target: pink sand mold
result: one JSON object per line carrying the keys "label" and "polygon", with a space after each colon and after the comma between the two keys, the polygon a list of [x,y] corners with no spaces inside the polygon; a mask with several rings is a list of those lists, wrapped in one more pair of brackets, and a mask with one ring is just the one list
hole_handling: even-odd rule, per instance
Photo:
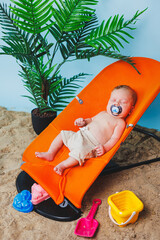
{"label": "pink sand mold", "polygon": [[32,204],[36,205],[43,201],[48,199],[49,198],[50,198],[49,194],[39,185],[35,183],[34,183],[31,188],[32,198],[31,200]]}
{"label": "pink sand mold", "polygon": [[79,219],[74,232],[76,235],[86,237],[93,237],[97,228],[99,224],[97,220],[93,219],[94,216],[98,207],[101,203],[101,200],[99,199],[94,199],[93,202],[93,204],[89,213],[87,217],[85,218],[83,218]]}

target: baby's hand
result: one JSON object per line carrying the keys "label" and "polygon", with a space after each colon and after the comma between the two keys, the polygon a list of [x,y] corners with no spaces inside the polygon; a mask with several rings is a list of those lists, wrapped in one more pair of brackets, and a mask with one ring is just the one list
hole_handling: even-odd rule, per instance
{"label": "baby's hand", "polygon": [[76,125],[82,127],[86,125],[86,123],[85,119],[81,118],[79,118],[75,120],[74,125]]}
{"label": "baby's hand", "polygon": [[99,145],[95,147],[96,153],[96,154],[98,157],[104,155],[104,154],[106,151],[103,145]]}

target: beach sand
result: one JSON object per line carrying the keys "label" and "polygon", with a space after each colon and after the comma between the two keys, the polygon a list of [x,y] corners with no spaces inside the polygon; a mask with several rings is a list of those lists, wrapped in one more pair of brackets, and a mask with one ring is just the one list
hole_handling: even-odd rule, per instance
{"label": "beach sand", "polygon": [[[160,176],[159,172],[160,168],[159,162],[138,167],[104,176],[100,176],[91,187],[84,197],[82,204],[83,217],[86,217],[91,207],[93,198],[100,198],[102,202],[95,217],[99,224],[98,229],[93,239],[102,240],[130,240],[134,239],[141,240],[160,240],[160,234],[159,224],[160,214]],[[74,235],[74,230],[78,220],[70,222],[59,222],[51,220],[37,214],[33,211],[29,213],[22,213],[15,210],[12,206],[13,200],[17,193],[15,184],[16,178],[21,171],[20,166],[22,159],[22,155],[25,149],[36,136],[32,128],[31,121],[29,113],[8,111],[4,108],[0,107],[0,173],[1,177],[0,186],[0,240],[60,240],[67,240],[88,239]],[[144,204],[144,209],[139,215],[138,219],[135,224],[130,224],[123,228],[114,225],[109,218],[108,213],[108,208],[107,199],[109,195],[122,190],[131,190],[141,199]],[[160,157],[160,144],[152,138],[133,131],[114,157],[115,161],[122,165],[139,161]],[[160,136],[160,132],[153,130],[152,131]]]}

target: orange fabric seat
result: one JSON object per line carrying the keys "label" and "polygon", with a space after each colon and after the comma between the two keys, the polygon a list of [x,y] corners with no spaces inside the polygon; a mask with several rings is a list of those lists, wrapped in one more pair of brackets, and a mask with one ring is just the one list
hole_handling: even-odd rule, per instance
{"label": "orange fabric seat", "polygon": [[137,57],[133,59],[141,75],[139,75],[134,68],[127,63],[122,61],[118,61],[105,68],[82,90],[78,97],[83,100],[83,104],[79,103],[76,98],[71,102],[43,132],[28,146],[23,155],[23,160],[25,163],[20,167],[27,173],[38,183],[44,188],[53,199],[57,205],[63,202],[64,196],[72,202],[77,208],[81,208],[81,202],[86,192],[113,156],[132,129],[132,127],[127,127],[121,138],[115,146],[111,150],[101,157],[91,159],[86,161],[83,167],[77,166],[73,168],[65,170],[63,176],[57,175],[53,170],[54,166],[68,157],[68,150],[64,145],[58,153],[53,161],[49,162],[35,157],[35,151],[47,151],[50,145],[53,140],[61,130],[70,130],[77,131],[78,127],[74,126],[74,120],[79,117],[87,118],[92,116],[105,109],[112,90],[115,86],[124,84],[132,87],[137,92],[138,98],[135,108],[131,115],[127,119],[127,124],[132,124],[135,126],[138,121],[148,107],[156,97],[160,91],[160,62],[147,58]]}

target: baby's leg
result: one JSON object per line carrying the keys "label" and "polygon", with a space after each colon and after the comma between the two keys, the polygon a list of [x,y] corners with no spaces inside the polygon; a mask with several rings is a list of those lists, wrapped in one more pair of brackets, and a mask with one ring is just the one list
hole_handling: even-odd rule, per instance
{"label": "baby's leg", "polygon": [[78,160],[77,160],[72,157],[70,157],[68,158],[57,165],[54,169],[54,170],[57,174],[62,175],[64,170],[71,167],[75,166],[79,164]]}
{"label": "baby's leg", "polygon": [[46,152],[35,152],[36,157],[42,158],[46,160],[51,161],[53,160],[56,154],[63,145],[63,141],[62,139],[61,132],[53,141],[50,146],[48,151]]}

